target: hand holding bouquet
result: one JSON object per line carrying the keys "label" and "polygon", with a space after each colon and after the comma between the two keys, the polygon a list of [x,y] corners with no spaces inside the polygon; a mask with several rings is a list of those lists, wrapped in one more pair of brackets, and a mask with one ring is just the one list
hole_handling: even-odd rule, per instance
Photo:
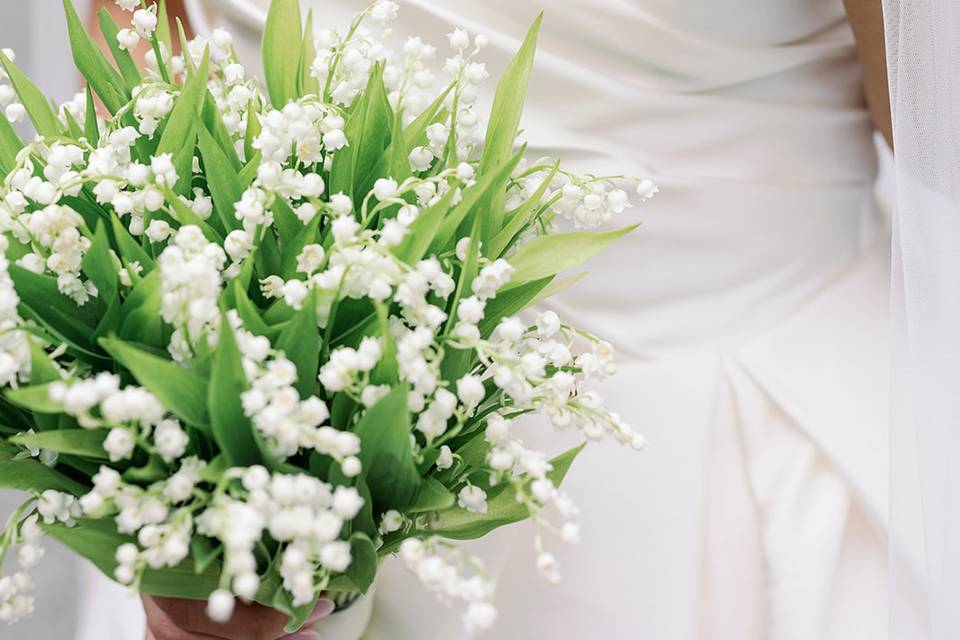
{"label": "hand holding bouquet", "polygon": [[[450,34],[449,85],[430,101],[432,47],[413,37],[395,55],[380,37],[398,7],[381,0],[357,16],[344,35],[303,25],[296,0],[274,0],[264,36],[265,95],[238,62],[225,32],[187,42],[176,56],[162,5],[120,3],[135,11],[129,29],[100,16],[115,66],[100,53],[64,0],[75,62],[89,84],[86,92],[56,110],[15,66],[11,51],[0,56],[10,86],[0,86],[0,232],[0,384],[0,485],[29,491],[33,496],[11,517],[0,541],[0,557],[15,550],[21,570],[0,580],[0,619],[12,620],[32,610],[27,571],[41,559],[41,536],[53,535],[119,582],[146,594],[206,600],[211,619],[228,620],[237,598],[278,609],[294,631],[309,617],[321,593],[342,601],[369,589],[383,556],[396,553],[440,599],[464,601],[467,630],[480,632],[494,620],[493,586],[480,565],[453,544],[530,517],[536,521],[540,571],[553,580],[559,573],[538,532],[555,531],[571,542],[577,539],[576,508],[559,486],[579,448],[551,459],[517,439],[512,422],[523,414],[542,413],[559,429],[576,428],[590,441],[608,436],[639,449],[644,441],[580,385],[613,372],[611,346],[547,312],[528,322],[519,313],[564,286],[555,276],[582,263],[628,231],[553,233],[557,214],[594,227],[629,205],[615,177],[578,176],[514,150],[539,19],[501,80],[485,135],[476,112],[476,86],[487,74],[478,57],[485,42],[460,30]],[[142,38],[153,45],[145,72],[137,68],[128,51]],[[29,116],[38,136],[25,143],[10,124]],[[656,188],[640,180],[641,199]],[[110,114],[98,117],[94,94]]]}

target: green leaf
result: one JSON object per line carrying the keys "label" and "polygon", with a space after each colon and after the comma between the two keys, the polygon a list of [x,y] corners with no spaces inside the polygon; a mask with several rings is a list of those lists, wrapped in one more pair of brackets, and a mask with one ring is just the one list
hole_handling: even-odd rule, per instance
{"label": "green leaf", "polygon": [[129,51],[120,48],[117,36],[119,29],[115,21],[106,9],[100,9],[99,16],[100,29],[106,43],[119,69],[128,90],[131,90],[142,82],[142,77],[138,68]]}
{"label": "green leaf", "polygon": [[16,156],[24,146],[22,140],[13,128],[11,124],[4,114],[0,111],[0,168],[4,175],[12,171],[16,164]]}
{"label": "green leaf", "polygon": [[378,177],[377,167],[386,163],[384,152],[389,143],[393,119],[383,82],[383,65],[377,65],[371,73],[365,90],[357,100],[354,110],[347,121],[344,131],[349,145],[335,152],[331,170],[330,193],[342,192],[351,196],[358,207]]}
{"label": "green leaf", "polygon": [[198,126],[209,74],[209,49],[206,49],[200,66],[187,80],[167,119],[157,148],[156,155],[172,153],[178,178],[176,192],[183,194],[187,193],[192,175],[192,163]]}
{"label": "green leaf", "polygon": [[401,244],[393,250],[398,259],[412,265],[423,258],[434,239],[446,215],[450,210],[450,206],[456,193],[456,188],[449,188],[446,193],[438,202],[419,214],[410,226],[410,231],[406,236]]}
{"label": "green leaf", "polygon": [[[527,507],[516,501],[514,487],[508,483],[502,483],[488,492],[488,508],[486,513],[474,513],[458,507],[452,507],[439,513],[435,534],[443,537],[460,540],[466,540],[479,538],[502,526],[521,521],[530,516]],[[561,484],[572,463],[585,445],[578,446],[551,460],[552,470],[547,475],[557,486]]]}
{"label": "green leaf", "polygon": [[275,345],[297,367],[298,377],[296,387],[302,399],[310,396],[316,388],[320,353],[320,337],[316,314],[316,291],[312,290],[303,303],[301,309],[296,312],[281,332]]}
{"label": "green leaf", "polygon": [[159,0],[158,5],[158,22],[155,34],[156,38],[166,47],[167,52],[172,52],[174,51],[170,26],[169,16],[165,0]]}
{"label": "green leaf", "polygon": [[201,229],[204,235],[209,241],[222,245],[223,241],[223,236],[198,215],[185,203],[181,200],[179,196],[170,191],[166,195],[166,200],[171,209],[170,213],[172,218],[182,225],[194,225]]}
{"label": "green leaf", "polygon": [[286,280],[294,278],[297,274],[297,260],[305,245],[317,242],[319,238],[318,231],[320,220],[323,216],[319,211],[313,217],[306,225],[300,225],[300,229],[295,236],[290,237],[282,250],[282,255],[281,259],[282,269],[281,275]]}
{"label": "green leaf", "polygon": [[[542,21],[542,12],[535,20],[528,32],[522,46],[501,77],[494,98],[479,168],[478,175],[485,175],[503,164],[510,157],[517,135],[535,55],[539,29]],[[489,229],[500,230],[503,213],[503,191],[502,187],[492,199]]]}
{"label": "green leaf", "polygon": [[316,52],[314,43],[313,10],[309,9],[303,32],[303,38],[299,62],[298,91],[298,96],[311,95],[318,95],[320,91],[319,81],[311,75],[311,70],[312,64],[316,56]]}
{"label": "green leaf", "polygon": [[508,260],[515,270],[511,282],[513,286],[522,282],[551,276],[560,272],[578,267],[607,248],[612,243],[637,228],[637,224],[607,232],[578,232],[537,237],[524,245]]}
{"label": "green leaf", "polygon": [[21,300],[21,306],[25,306],[33,312],[37,320],[77,346],[88,350],[95,347],[92,342],[92,335],[100,320],[92,302],[79,306],[71,299],[60,293],[55,278],[49,276],[36,274],[11,263],[9,271]]}
{"label": "green leaf", "polygon": [[244,414],[240,399],[241,394],[249,389],[249,383],[244,372],[241,355],[237,345],[235,336],[227,318],[223,317],[211,373],[207,400],[213,437],[231,466],[249,466],[263,462],[250,419]]}
{"label": "green leaf", "polygon": [[411,428],[407,400],[408,391],[406,385],[398,385],[376,404],[364,412],[354,431],[361,441],[360,457],[374,503],[375,512],[379,514],[391,509],[403,509],[413,502],[420,480],[413,457],[410,440]]}
{"label": "green leaf", "polygon": [[351,562],[344,574],[362,594],[366,594],[373,583],[378,569],[378,557],[376,548],[370,538],[362,533],[355,533],[350,537],[351,555]]}
{"label": "green leaf", "polygon": [[210,433],[207,409],[207,386],[205,381],[171,361],[149,353],[115,338],[102,338],[99,343],[120,365],[129,370],[137,382],[157,397],[163,405],[189,425]]}
{"label": "green leaf", "polygon": [[49,383],[42,384],[15,388],[10,388],[5,391],[5,395],[8,400],[16,405],[37,413],[50,414],[57,414],[63,412],[63,405],[50,399],[49,392]]}
{"label": "green leaf", "polygon": [[117,298],[118,282],[118,275],[112,258],[110,254],[111,249],[110,242],[102,219],[97,225],[93,240],[82,260],[82,267],[83,271],[98,289],[99,297],[104,300],[113,301]]}
{"label": "green leaf", "polygon": [[117,245],[117,251],[123,262],[128,266],[135,262],[139,263],[146,273],[150,271],[154,268],[154,261],[146,252],[140,244],[131,236],[129,232],[114,213],[110,219],[113,235]]}
{"label": "green leaf", "polygon": [[60,132],[60,128],[53,110],[43,93],[24,75],[4,53],[0,50],[0,61],[7,75],[21,102],[24,106],[38,134],[42,136],[57,136]]}
{"label": "green leaf", "polygon": [[285,246],[303,230],[304,226],[284,198],[276,197],[271,207],[274,214],[274,221],[281,243]]}
{"label": "green leaf", "polygon": [[99,124],[97,119],[96,106],[93,98],[93,94],[89,85],[85,86],[86,102],[84,130],[84,135],[92,145],[96,145],[100,137]]}
{"label": "green leaf", "polygon": [[572,287],[584,278],[588,272],[582,272],[561,278],[558,277],[551,279],[550,283],[541,290],[531,302],[530,304],[535,304],[548,299]]}
{"label": "green leaf", "polygon": [[498,232],[496,227],[492,230],[497,233],[493,238],[487,251],[487,255],[498,257],[502,256],[505,250],[510,247],[515,238],[522,232],[533,219],[535,214],[539,209],[540,202],[550,185],[559,167],[558,162],[540,185],[535,193],[529,197],[526,201],[511,214],[507,223]]}
{"label": "green leaf", "polygon": [[213,199],[216,212],[225,230],[229,231],[240,228],[240,221],[234,216],[235,204],[240,201],[243,191],[236,171],[228,158],[223,152],[219,145],[203,126],[197,128],[199,145],[204,164],[204,168],[208,186]]}
{"label": "green leaf", "polygon": [[165,348],[164,337],[164,327],[161,314],[161,283],[158,271],[153,271],[139,281],[124,301],[120,313],[122,320],[118,333],[119,337],[127,341],[135,342],[161,349]]}
{"label": "green leaf", "polygon": [[458,229],[463,223],[473,227],[473,221],[470,215],[477,216],[482,214],[481,204],[492,191],[502,187],[517,165],[525,152],[525,146],[496,171],[481,177],[469,188],[463,191],[462,199],[443,220],[437,233],[431,244],[429,253],[436,254],[442,253],[455,237]]}
{"label": "green leaf", "polygon": [[[42,529],[81,556],[92,562],[103,574],[113,581],[117,565],[115,555],[117,547],[125,543],[137,542],[134,537],[118,533],[111,519],[79,519],[76,526],[69,527],[61,523],[41,524]],[[219,586],[220,568],[219,563],[213,563],[200,572],[195,571],[192,559],[175,566],[156,570],[147,568],[138,589],[143,593],[156,596],[184,598],[198,600],[206,599]]]}
{"label": "green leaf", "polygon": [[549,277],[530,281],[515,287],[501,291],[492,299],[487,302],[483,319],[478,326],[482,336],[487,337],[492,333],[502,318],[516,314],[529,307],[534,302],[544,289],[548,287],[554,277]]}
{"label": "green leaf", "polygon": [[42,492],[46,490],[54,490],[68,493],[77,496],[87,493],[88,488],[55,470],[50,468],[33,458],[15,460],[0,461],[0,487],[25,491]]}
{"label": "green leaf", "polygon": [[216,141],[224,155],[229,161],[235,173],[239,171],[242,167],[234,142],[223,121],[221,113],[217,106],[212,94],[208,91],[205,96],[202,113],[204,126]]}
{"label": "green leaf", "polygon": [[69,37],[73,56],[76,67],[80,71],[111,113],[115,114],[123,105],[129,97],[123,79],[111,65],[89,35],[82,20],[77,14],[71,0],[63,0]]}
{"label": "green leaf", "polygon": [[204,572],[223,552],[223,548],[220,543],[204,536],[198,535],[194,535],[190,542],[190,549],[193,560],[195,573],[199,574]]}
{"label": "green leaf", "polygon": [[297,97],[298,67],[296,62],[300,60],[303,34],[299,4],[298,0],[273,0],[270,5],[263,34],[262,45],[263,66],[269,96],[273,105],[279,109]]}
{"label": "green leaf", "polygon": [[259,152],[253,147],[253,143],[259,135],[262,128],[252,102],[248,103],[247,114],[247,124],[244,136],[244,159],[248,161],[252,160]]}
{"label": "green leaf", "polygon": [[421,513],[439,511],[452,507],[455,501],[455,496],[440,482],[434,478],[428,477],[423,479],[416,498],[412,506],[407,509],[407,513]]}
{"label": "green leaf", "polygon": [[108,457],[103,447],[103,442],[108,432],[104,429],[66,429],[40,432],[36,433],[22,433],[9,439],[10,441],[25,447],[53,451],[96,459],[104,459]]}

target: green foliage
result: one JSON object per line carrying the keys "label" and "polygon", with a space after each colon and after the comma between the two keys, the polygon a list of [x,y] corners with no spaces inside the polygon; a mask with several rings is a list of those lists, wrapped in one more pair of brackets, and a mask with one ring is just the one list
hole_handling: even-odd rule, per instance
{"label": "green foliage", "polygon": [[274,0],[270,6],[264,31],[262,45],[263,64],[267,87],[271,101],[275,107],[280,108],[297,96],[297,89],[300,76],[299,65],[303,40],[300,9],[298,0]]}

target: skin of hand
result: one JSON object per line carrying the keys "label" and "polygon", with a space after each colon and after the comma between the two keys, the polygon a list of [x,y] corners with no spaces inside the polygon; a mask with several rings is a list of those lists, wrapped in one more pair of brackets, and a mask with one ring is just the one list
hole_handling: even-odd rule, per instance
{"label": "skin of hand", "polygon": [[887,74],[882,0],[844,0],[845,5],[856,40],[859,59],[864,70],[864,82],[866,99],[871,111],[876,128],[881,132],[892,149],[893,141]]}
{"label": "skin of hand", "polygon": [[286,634],[283,629],[286,622],[286,616],[275,610],[255,604],[237,603],[231,620],[224,624],[216,623],[209,618],[206,612],[206,602],[193,600],[149,596],[143,595],[142,599],[147,621],[146,640],[320,640],[319,634],[311,630],[312,626],[333,612],[335,603],[326,598],[321,598],[313,612],[302,629],[292,634]]}

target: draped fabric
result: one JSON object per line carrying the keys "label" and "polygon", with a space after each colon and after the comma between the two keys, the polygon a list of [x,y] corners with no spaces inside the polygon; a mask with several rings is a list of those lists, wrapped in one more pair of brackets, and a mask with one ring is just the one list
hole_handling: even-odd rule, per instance
{"label": "draped fabric", "polygon": [[892,639],[897,640],[944,640],[960,637],[960,483],[960,5],[954,0],[886,0],[884,6],[894,137],[897,191],[895,220],[893,286],[894,357],[891,486]]}

